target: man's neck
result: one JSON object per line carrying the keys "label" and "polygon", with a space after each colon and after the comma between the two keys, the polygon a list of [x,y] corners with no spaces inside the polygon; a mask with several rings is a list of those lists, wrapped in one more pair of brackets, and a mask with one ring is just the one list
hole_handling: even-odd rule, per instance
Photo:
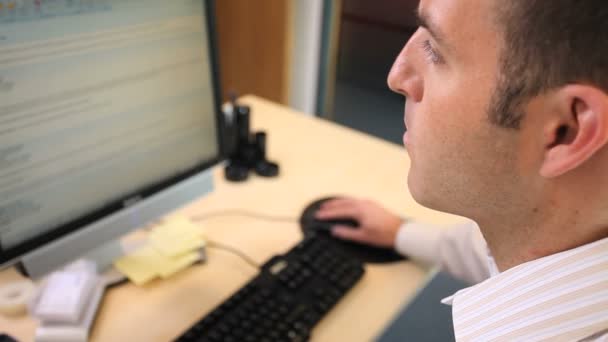
{"label": "man's neck", "polygon": [[[558,215],[541,217],[535,213],[535,219],[530,216],[528,222],[522,222],[500,223],[496,221],[492,222],[478,222],[481,230],[498,267],[499,271],[503,272],[511,268],[524,263],[571,249],[608,237],[608,223],[601,225],[593,224],[583,219],[576,213],[572,215]],[[509,222],[505,220],[501,222]]]}

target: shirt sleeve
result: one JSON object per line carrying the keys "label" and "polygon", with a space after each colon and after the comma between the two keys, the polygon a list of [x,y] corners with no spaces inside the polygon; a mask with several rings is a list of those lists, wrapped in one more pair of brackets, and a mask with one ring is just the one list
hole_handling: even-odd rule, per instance
{"label": "shirt sleeve", "polygon": [[472,284],[480,282],[490,277],[490,260],[487,245],[476,223],[470,221],[450,227],[443,227],[409,221],[402,226],[397,235],[395,247],[398,252],[422,263],[438,266],[455,277],[463,280]]}

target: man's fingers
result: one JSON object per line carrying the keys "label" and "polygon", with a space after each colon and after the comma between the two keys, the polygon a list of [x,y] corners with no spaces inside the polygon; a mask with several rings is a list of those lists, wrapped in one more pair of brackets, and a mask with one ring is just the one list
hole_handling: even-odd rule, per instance
{"label": "man's fingers", "polygon": [[341,239],[364,243],[367,242],[367,236],[364,230],[360,229],[353,229],[352,227],[342,226],[334,226],[331,231],[332,235],[336,237]]}
{"label": "man's fingers", "polygon": [[315,217],[322,220],[325,219],[349,218],[359,219],[359,212],[357,208],[352,206],[345,206],[343,207],[339,207],[325,208],[321,209],[316,213]]}
{"label": "man's fingers", "polygon": [[360,207],[357,200],[353,198],[338,198],[324,203],[316,213],[316,218],[321,219],[351,218],[360,219],[361,214],[360,211]]}
{"label": "man's fingers", "polygon": [[321,209],[325,209],[341,207],[348,207],[355,206],[357,201],[356,199],[347,197],[343,197],[345,198],[338,198],[330,200],[325,202],[321,205]]}

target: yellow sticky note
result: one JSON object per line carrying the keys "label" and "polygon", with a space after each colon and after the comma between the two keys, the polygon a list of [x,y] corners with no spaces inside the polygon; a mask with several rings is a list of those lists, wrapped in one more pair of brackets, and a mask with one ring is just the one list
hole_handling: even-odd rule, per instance
{"label": "yellow sticky note", "polygon": [[161,225],[155,228],[152,232],[154,234],[159,234],[173,236],[202,236],[202,232],[200,227],[191,222],[188,218],[181,216],[176,216],[169,219]]}
{"label": "yellow sticky note", "polygon": [[205,243],[204,239],[199,228],[187,219],[182,217],[176,217],[169,220],[164,224],[151,231],[149,235],[149,240],[150,244],[164,255],[168,257],[176,257],[193,251],[201,248]]}
{"label": "yellow sticky note", "polygon": [[201,237],[195,238],[167,238],[160,236],[156,236],[154,237],[150,237],[150,245],[160,252],[160,253],[166,257],[177,257],[182,255],[199,249],[205,245],[205,241]]}
{"label": "yellow sticky note", "polygon": [[197,251],[187,253],[177,257],[169,257],[165,256],[152,246],[145,246],[134,252],[133,254],[122,257],[114,262],[115,267],[129,278],[136,285],[140,286],[150,281],[159,276],[163,278],[166,278],[187,267],[195,262],[199,259],[200,255]]}
{"label": "yellow sticky note", "polygon": [[114,262],[114,266],[121,272],[128,277],[131,281],[137,285],[143,285],[158,276],[157,267],[158,263],[162,261],[162,255],[155,249],[149,246],[145,246],[131,254],[120,258]]}
{"label": "yellow sticky note", "polygon": [[166,261],[158,270],[159,275],[163,278],[167,278],[179,271],[184,269],[198,260],[200,256],[198,252],[191,252],[181,256],[173,258],[166,258]]}
{"label": "yellow sticky note", "polygon": [[184,217],[177,216],[168,220],[162,225],[153,229],[148,236],[148,244],[130,255],[121,258],[114,262],[115,267],[129,278],[135,285],[142,285],[159,276],[166,278],[185,268],[198,260],[200,256],[199,249],[205,245],[205,241],[202,236],[200,228]]}

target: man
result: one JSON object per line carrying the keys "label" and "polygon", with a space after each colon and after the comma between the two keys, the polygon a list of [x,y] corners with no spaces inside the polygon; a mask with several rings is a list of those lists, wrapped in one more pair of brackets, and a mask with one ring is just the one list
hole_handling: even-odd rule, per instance
{"label": "man", "polygon": [[458,340],[586,341],[608,338],[608,25],[608,3],[604,0],[422,0],[419,8],[420,26],[397,58],[388,78],[390,88],[406,97],[404,143],[411,160],[408,183],[411,194],[421,204],[431,208],[468,217],[475,222],[444,231],[409,221],[403,224],[400,218],[371,202],[347,198],[327,203],[318,214],[318,218],[353,217],[362,225],[356,230],[335,226],[333,233],[339,237],[382,246],[394,246],[403,253],[422,260],[438,263],[452,273],[478,284],[457,293],[444,302],[452,304],[455,334]]}

